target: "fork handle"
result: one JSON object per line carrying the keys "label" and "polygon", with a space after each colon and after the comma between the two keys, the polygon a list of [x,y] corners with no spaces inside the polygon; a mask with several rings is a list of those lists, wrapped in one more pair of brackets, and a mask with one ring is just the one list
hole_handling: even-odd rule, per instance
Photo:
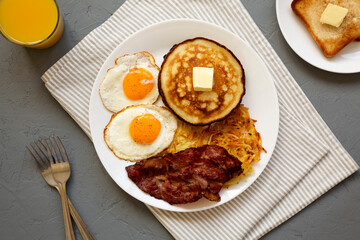
{"label": "fork handle", "polygon": [[66,240],[75,240],[75,237],[71,221],[67,197],[66,192],[66,184],[64,183],[58,183],[59,188],[59,192],[61,197],[62,206],[64,219],[65,228],[66,236]]}
{"label": "fork handle", "polygon": [[71,202],[69,198],[68,197],[68,202],[70,213],[76,224],[83,239],[86,240],[95,240],[95,239],[85,224],[82,220],[80,216]]}

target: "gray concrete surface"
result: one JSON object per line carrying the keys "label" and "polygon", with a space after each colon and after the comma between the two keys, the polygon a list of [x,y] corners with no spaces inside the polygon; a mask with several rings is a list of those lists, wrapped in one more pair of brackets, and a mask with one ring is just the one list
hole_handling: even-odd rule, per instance
{"label": "gray concrete surface", "polygon": [[[71,118],[49,94],[40,78],[43,72],[80,41],[83,37],[109,17],[124,2],[120,0],[58,0],[65,22],[65,33],[58,45],[46,50],[36,50],[23,48],[12,44],[0,37],[0,239],[65,239],[59,193],[46,185],[38,171],[35,164],[25,150],[25,145],[36,139],[55,134],[63,138],[71,160],[73,173],[68,184],[68,193],[83,219],[97,239],[172,239],[170,235],[142,203],[134,199],[121,190],[108,175],[98,159],[91,142]],[[245,6],[315,107],[344,146],[359,164],[360,162],[360,74],[340,75],[319,70],[303,61],[289,48],[278,27],[275,12],[275,0],[242,0]],[[263,239],[360,239],[360,174],[357,172],[285,223],[266,235]]]}

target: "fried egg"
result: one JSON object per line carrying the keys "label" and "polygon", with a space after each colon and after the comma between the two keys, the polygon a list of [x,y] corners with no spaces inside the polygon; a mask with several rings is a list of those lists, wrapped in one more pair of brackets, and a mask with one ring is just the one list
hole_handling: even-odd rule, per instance
{"label": "fried egg", "polygon": [[177,127],[177,121],[174,116],[167,108],[153,105],[138,105],[134,106],[130,106],[113,115],[110,121],[104,131],[104,138],[106,143],[109,148],[118,158],[133,161],[137,161],[151,157],[159,153],[168,147],[172,141]]}
{"label": "fried egg", "polygon": [[105,107],[110,111],[115,113],[128,106],[142,104],[151,104],[155,102],[159,96],[157,84],[157,81],[159,69],[152,55],[147,52],[138,52],[140,53],[131,54],[122,56],[116,59],[114,68],[109,68],[104,78],[100,84],[99,91],[100,96]]}

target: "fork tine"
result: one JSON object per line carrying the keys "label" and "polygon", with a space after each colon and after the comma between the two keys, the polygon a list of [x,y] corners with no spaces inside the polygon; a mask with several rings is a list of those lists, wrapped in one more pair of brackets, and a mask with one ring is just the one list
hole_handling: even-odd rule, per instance
{"label": "fork tine", "polygon": [[55,146],[57,156],[59,157],[59,161],[62,162],[66,161],[63,159],[63,158],[58,145],[56,141],[54,136],[52,136],[53,141],[53,145]]}
{"label": "fork tine", "polygon": [[[39,139],[38,142],[38,144],[35,141],[34,144],[44,157],[45,158],[40,157],[40,158],[44,164],[48,167],[50,167],[49,161],[50,161],[51,156],[50,156],[46,154],[45,154],[43,150],[44,149],[46,149],[46,148]],[[43,148],[42,150],[42,148],[39,146],[40,144]],[[46,158],[45,159],[45,160],[42,159]]]}
{"label": "fork tine", "polygon": [[[30,145],[37,156],[38,158],[36,159],[42,159],[42,158],[32,144],[30,144]],[[34,142],[35,147],[36,145],[36,143]]]}
{"label": "fork tine", "polygon": [[[51,155],[53,160],[53,164],[54,162],[55,164],[59,162],[56,155],[55,151],[50,138],[48,139],[46,139],[44,140],[47,147],[47,152],[48,150],[49,155]],[[48,142],[49,140],[49,144]],[[50,148],[49,146],[50,144]]]}
{"label": "fork tine", "polygon": [[46,152],[48,154],[46,154],[42,151],[40,147],[38,147],[41,151],[42,153],[46,158],[48,160],[47,162],[51,167],[51,163],[54,163],[54,160],[50,151],[50,149],[48,145],[47,144],[46,140],[47,139],[43,140],[45,142],[45,146],[43,143],[43,142],[39,140],[38,142],[40,146],[41,145]]}
{"label": "fork tine", "polygon": [[60,138],[58,136],[56,137],[57,139],[59,144],[62,151],[62,152],[64,159],[65,162],[69,162],[69,161],[66,150],[65,149]]}
{"label": "fork tine", "polygon": [[[28,147],[29,146],[25,146],[27,150],[34,159],[37,164],[37,165],[40,170],[40,171],[44,171],[46,169],[35,156]],[[35,150],[34,152],[39,156]],[[30,144],[33,149],[35,148]]]}
{"label": "fork tine", "polygon": [[[47,157],[43,152],[41,148],[40,148],[36,142],[34,142],[34,144],[38,150],[37,150],[33,147],[34,146],[30,144],[34,151],[36,153],[42,164],[45,168],[45,169],[51,166],[50,165],[48,162],[47,160],[46,162]],[[43,156],[43,157],[38,153],[41,152]]]}

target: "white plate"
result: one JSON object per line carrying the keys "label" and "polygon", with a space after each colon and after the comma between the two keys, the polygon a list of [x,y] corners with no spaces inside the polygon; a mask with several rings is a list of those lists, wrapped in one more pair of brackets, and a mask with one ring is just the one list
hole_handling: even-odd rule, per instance
{"label": "white plate", "polygon": [[[264,169],[268,162],[275,146],[278,132],[279,118],[279,110],[277,96],[274,84],[264,64],[255,52],[243,41],[235,35],[220,27],[204,22],[193,20],[173,20],[165,22],[159,23],[141,30],[130,37],[117,47],[106,60],[99,72],[93,88],[90,103],[90,124],[93,141],[95,147],[98,155],[103,165],[109,174],[118,185],[125,191],[132,196],[141,201],[152,206],[166,210],[187,212],[208,209],[222,204],[232,199],[238,195],[251,185]],[[212,202],[205,199],[204,198],[194,203],[179,205],[171,205],[164,201],[156,199],[143,192],[128,178],[125,167],[134,163],[117,159],[105,144],[103,137],[103,132],[104,128],[110,119],[111,113],[104,108],[98,93],[99,85],[104,76],[106,70],[114,65],[114,60],[121,55],[143,51],[148,51],[154,56],[158,66],[162,64],[163,57],[170,49],[173,45],[187,39],[196,37],[204,37],[215,40],[231,49],[242,63],[246,74],[246,94],[243,100],[244,105],[249,107],[251,117],[257,120],[256,127],[261,134],[263,143],[263,147],[267,150],[267,154],[263,153],[260,162],[254,165],[255,173],[250,176],[244,181],[220,192],[221,198],[221,202]]]}
{"label": "white plate", "polygon": [[278,22],[283,35],[285,39],[292,49],[304,60],[314,66],[327,71],[339,73],[355,73],[360,72],[360,42],[356,41],[349,44],[336,55],[334,57],[330,58],[325,57],[313,38],[305,26],[292,10],[291,6],[292,0],[276,0],[276,10]]}

